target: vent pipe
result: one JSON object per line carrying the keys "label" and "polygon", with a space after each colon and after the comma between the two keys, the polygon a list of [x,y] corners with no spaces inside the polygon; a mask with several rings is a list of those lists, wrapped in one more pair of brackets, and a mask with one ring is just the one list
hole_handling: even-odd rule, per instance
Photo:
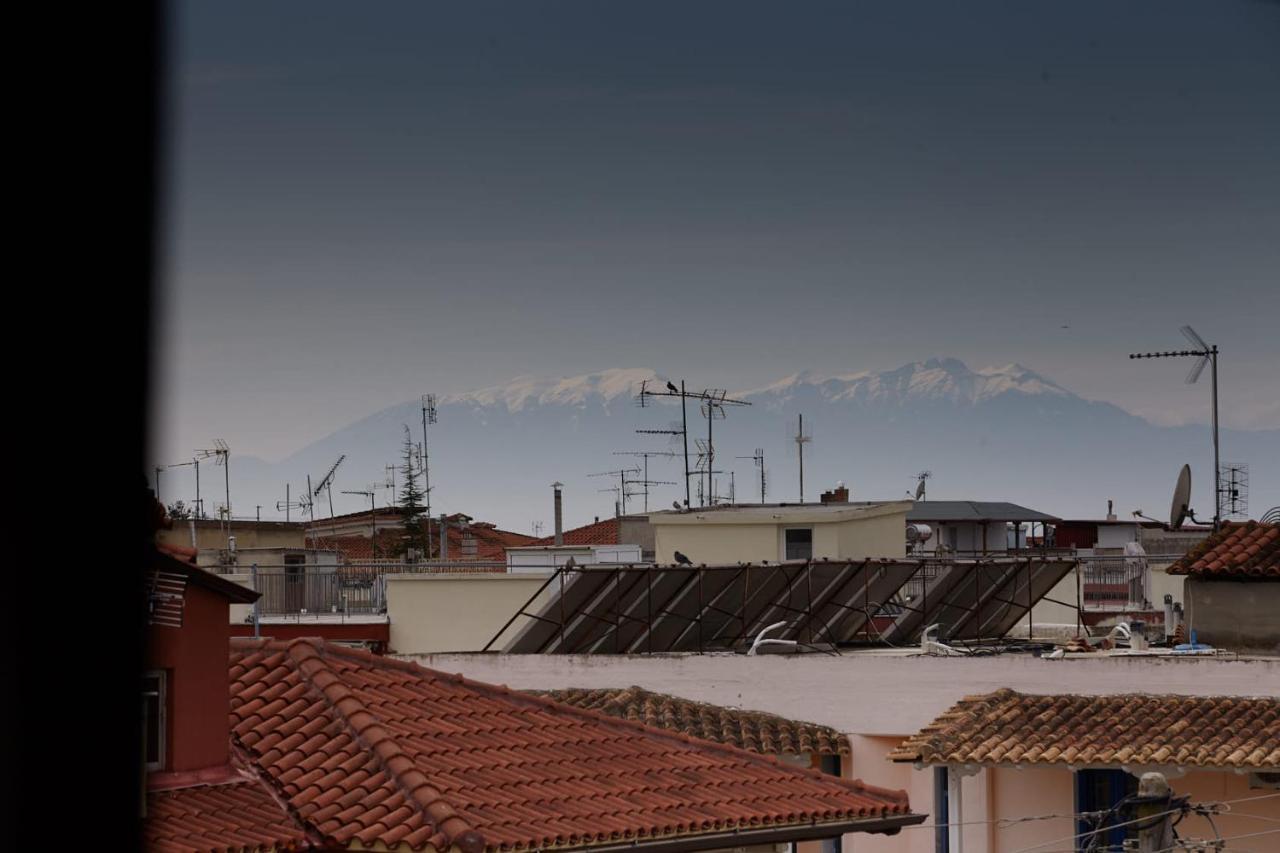
{"label": "vent pipe", "polygon": [[443,512],[440,517],[440,561],[446,561],[449,559],[448,546],[448,528],[447,515]]}
{"label": "vent pipe", "polygon": [[552,484],[554,495],[554,546],[560,546],[564,545],[563,531],[562,508],[562,491],[563,484],[558,481]]}

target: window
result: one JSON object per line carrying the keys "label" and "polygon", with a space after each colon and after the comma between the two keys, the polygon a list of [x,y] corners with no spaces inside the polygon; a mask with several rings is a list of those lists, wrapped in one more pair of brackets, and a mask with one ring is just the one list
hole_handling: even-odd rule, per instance
{"label": "window", "polygon": [[791,528],[784,531],[785,555],[784,559],[789,560],[812,559],[812,537],[813,533],[811,528]]}
{"label": "window", "polygon": [[145,673],[142,683],[143,739],[144,761],[147,770],[165,770],[165,761],[167,681],[166,673],[158,671]]}
{"label": "window", "polygon": [[[1121,770],[1082,770],[1075,773],[1076,791],[1076,812],[1110,812],[1121,800],[1137,791],[1137,778]],[[1101,832],[1096,847],[1104,849],[1120,849],[1132,826],[1106,829]],[[1082,819],[1077,822],[1076,832],[1082,836],[1077,841],[1077,849],[1085,850],[1089,847],[1096,824]],[[1110,826],[1130,820],[1133,816],[1126,810],[1121,809],[1107,815],[1105,825]]]}
{"label": "window", "polygon": [[[823,773],[836,776],[841,776],[841,763],[839,755],[822,755],[820,761],[820,769]],[[822,839],[821,848],[822,853],[840,853],[842,846],[841,837]]]}

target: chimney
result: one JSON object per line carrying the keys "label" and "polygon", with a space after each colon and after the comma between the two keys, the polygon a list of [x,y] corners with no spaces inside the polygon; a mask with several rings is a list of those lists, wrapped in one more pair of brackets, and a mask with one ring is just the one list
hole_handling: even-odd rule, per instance
{"label": "chimney", "polygon": [[1108,499],[1107,504],[1108,506],[1106,520],[1109,521],[1116,521],[1117,518],[1113,511],[1113,500]]}
{"label": "chimney", "polygon": [[560,546],[564,545],[563,530],[562,507],[562,483],[557,481],[552,486],[554,493],[554,546]]}
{"label": "chimney", "polygon": [[446,561],[449,559],[448,548],[448,530],[447,515],[441,512],[439,537],[440,541],[440,561]]}
{"label": "chimney", "polygon": [[849,497],[848,489],[844,485],[842,481],[838,481],[834,489],[829,491],[823,492],[820,497],[822,504],[843,503],[848,503]]}

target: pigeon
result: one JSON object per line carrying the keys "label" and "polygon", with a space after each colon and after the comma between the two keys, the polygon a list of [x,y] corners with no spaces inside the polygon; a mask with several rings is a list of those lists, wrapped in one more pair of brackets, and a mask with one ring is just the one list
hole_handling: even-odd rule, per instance
{"label": "pigeon", "polygon": [[692,566],[692,563],[690,559],[679,551],[674,551],[674,559],[678,565],[685,565]]}
{"label": "pigeon", "polygon": [[669,380],[666,384],[667,389],[673,393],[679,393],[679,389],[671,382]]}
{"label": "pigeon", "polygon": [[569,556],[563,565],[564,569],[574,569],[577,565],[576,561],[573,556]]}
{"label": "pigeon", "polygon": [[682,509],[682,505],[677,501],[673,501],[673,508],[677,511],[683,510]]}

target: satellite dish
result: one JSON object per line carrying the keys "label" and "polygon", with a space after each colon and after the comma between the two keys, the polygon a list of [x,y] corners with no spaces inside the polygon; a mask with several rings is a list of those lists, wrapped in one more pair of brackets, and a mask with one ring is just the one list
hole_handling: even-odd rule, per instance
{"label": "satellite dish", "polygon": [[1180,528],[1190,512],[1189,504],[1191,485],[1191,472],[1189,464],[1184,464],[1178,476],[1173,495],[1170,516],[1170,527],[1176,530]]}

